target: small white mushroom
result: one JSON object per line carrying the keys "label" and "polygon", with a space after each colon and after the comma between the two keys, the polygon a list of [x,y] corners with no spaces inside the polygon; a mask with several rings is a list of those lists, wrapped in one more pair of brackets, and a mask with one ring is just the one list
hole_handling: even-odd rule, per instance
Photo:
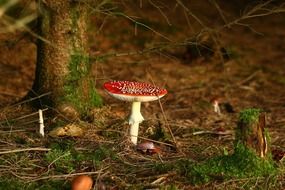
{"label": "small white mushroom", "polygon": [[39,123],[40,129],[39,127],[39,132],[42,137],[44,137],[45,133],[44,132],[44,126],[45,128],[44,124],[43,113],[41,109],[39,109]]}
{"label": "small white mushroom", "polygon": [[219,115],[221,115],[221,112],[219,104],[219,100],[216,98],[214,98],[214,100],[213,98],[211,102],[214,108],[214,112],[218,114]]}
{"label": "small white mushroom", "polygon": [[139,125],[144,119],[140,111],[141,106],[141,102],[147,102],[157,100],[167,94],[167,90],[154,86],[153,85],[141,82],[121,81],[113,81],[111,82],[106,82],[104,85],[105,90],[112,96],[116,98],[117,99],[124,101],[132,102],[132,107],[130,117],[129,116],[130,132],[131,142],[136,145],[138,136]]}

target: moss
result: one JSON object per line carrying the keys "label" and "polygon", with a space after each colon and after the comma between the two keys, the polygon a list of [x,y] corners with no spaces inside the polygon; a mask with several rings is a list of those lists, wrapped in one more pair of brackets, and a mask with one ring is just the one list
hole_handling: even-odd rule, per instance
{"label": "moss", "polygon": [[48,162],[49,166],[55,165],[54,166],[56,171],[64,173],[65,172],[69,172],[67,173],[74,171],[73,157],[72,156],[70,151],[68,150],[65,151],[60,149],[52,149],[52,150],[48,152],[45,156],[45,160]]}
{"label": "moss", "polygon": [[259,157],[252,151],[248,149],[242,144],[238,143],[235,147],[235,151],[233,154],[214,157],[209,159],[204,162],[198,164],[190,160],[181,160],[177,163],[180,172],[188,178],[191,183],[196,184],[201,184],[206,183],[210,181],[217,180],[225,180],[233,178],[263,177],[277,174],[277,170],[274,163],[271,159],[263,159]]}
{"label": "moss", "polygon": [[157,173],[163,173],[174,170],[187,178],[191,184],[197,185],[197,184],[201,185],[213,181],[223,181],[233,179],[233,178],[238,179],[251,178],[266,177],[270,176],[273,177],[278,175],[278,169],[276,165],[272,159],[270,155],[265,159],[261,158],[255,154],[253,150],[249,149],[240,143],[236,143],[234,148],[235,152],[229,155],[223,155],[214,157],[199,163],[189,159],[183,159],[177,160],[173,162],[167,163],[159,163],[154,165],[153,168]]}
{"label": "moss", "polygon": [[15,178],[6,176],[5,178],[1,178],[0,181],[0,189],[19,190],[55,190],[59,189],[64,190],[70,190],[71,188],[70,183],[65,183],[61,180],[57,180],[49,181],[50,180],[35,182],[31,182],[27,183],[27,182],[23,180],[19,180],[19,178]]}
{"label": "moss", "polygon": [[70,103],[82,114],[86,114],[89,109],[93,107],[97,107],[102,105],[102,100],[96,91],[94,83],[89,76],[89,72],[91,68],[89,61],[89,57],[81,54],[82,53],[75,53],[71,55],[69,67],[69,74],[67,75],[66,82],[64,86],[64,90],[66,95],[62,100]]}
{"label": "moss", "polygon": [[87,14],[86,9],[85,11],[86,6],[78,4],[76,1],[70,4],[69,14],[71,15],[71,25],[69,33],[70,35],[69,41],[70,40],[71,49],[68,67],[69,74],[66,77],[64,85],[64,91],[65,97],[62,98],[64,103],[71,103],[80,113],[82,115],[86,114],[91,107],[97,107],[102,105],[102,101],[100,97],[96,91],[94,83],[90,75],[91,68],[90,59],[87,49],[87,37],[85,33]]}
{"label": "moss", "polygon": [[117,157],[113,150],[110,147],[106,146],[98,146],[94,151],[90,151],[86,152],[76,150],[74,147],[74,143],[73,141],[69,141],[65,139],[64,141],[59,141],[50,145],[50,146],[52,150],[45,154],[44,160],[48,162],[47,163],[49,166],[52,162],[51,168],[53,168],[56,172],[61,173],[65,173],[74,171],[81,168],[92,166],[99,167],[102,161],[106,159],[111,159],[116,161]]}
{"label": "moss", "polygon": [[239,118],[239,122],[246,124],[250,124],[258,121],[260,113],[261,113],[261,110],[260,109],[252,108],[248,108],[250,109],[246,109],[240,112]]}

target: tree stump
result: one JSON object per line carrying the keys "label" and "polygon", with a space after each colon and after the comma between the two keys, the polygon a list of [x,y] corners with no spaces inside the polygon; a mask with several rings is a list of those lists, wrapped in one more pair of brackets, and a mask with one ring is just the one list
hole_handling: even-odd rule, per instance
{"label": "tree stump", "polygon": [[265,113],[260,113],[262,112],[258,109],[246,109],[240,113],[237,130],[236,133],[236,138],[237,142],[241,143],[247,148],[254,151],[256,155],[262,158],[266,158],[268,151],[268,144],[265,129],[266,124],[265,117]]}

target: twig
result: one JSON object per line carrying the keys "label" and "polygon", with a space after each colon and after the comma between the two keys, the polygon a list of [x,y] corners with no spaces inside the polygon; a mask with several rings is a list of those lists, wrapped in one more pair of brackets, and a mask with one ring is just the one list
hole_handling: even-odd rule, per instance
{"label": "twig", "polygon": [[64,154],[58,157],[54,160],[48,165],[48,171],[50,167],[56,162],[62,158],[70,155],[71,153],[69,151]]}
{"label": "twig", "polygon": [[14,104],[9,107],[12,107],[24,104],[25,103],[27,103],[41,98],[45,96],[47,96],[51,94],[51,92],[47,92],[47,93],[42,94],[36,97],[28,99],[29,100],[25,100],[15,104]]}
{"label": "twig", "polygon": [[0,152],[0,155],[14,153],[24,152],[33,151],[44,151],[46,152],[52,150],[49,148],[35,147],[36,148],[31,148],[17,149],[5,151]]}
{"label": "twig", "polygon": [[227,24],[227,21],[225,15],[223,14],[223,10],[221,9],[219,5],[216,1],[217,0],[213,0],[209,1],[212,2],[214,6],[215,6],[221,17],[225,24],[226,22]]}
{"label": "twig", "polygon": [[236,84],[241,85],[242,85],[253,79],[255,76],[261,72],[261,70],[258,70],[256,71],[250,75],[246,78],[241,81],[240,81]]}
{"label": "twig", "polygon": [[178,4],[192,17],[204,28],[207,28],[205,24],[195,15],[190,11],[188,7],[187,8],[181,0],[176,0],[177,4]]}
{"label": "twig", "polygon": [[196,135],[207,134],[222,135],[229,135],[233,134],[233,130],[219,131],[211,131],[205,130],[207,131],[201,131],[193,132],[192,135]]}
{"label": "twig", "polygon": [[[24,119],[32,116],[40,114],[37,112],[33,112],[33,113],[22,116],[17,118],[11,119],[9,120],[12,121],[14,121],[12,122]],[[0,124],[7,123],[7,121],[1,121]],[[49,109],[47,108],[46,108],[41,111],[46,111]]]}
{"label": "twig", "polygon": [[[62,178],[68,178],[80,175],[91,175],[100,173],[102,171],[95,171],[93,172],[87,172],[73,173],[69,174],[55,175],[40,177],[36,178],[32,177],[20,176],[17,174],[13,172],[11,172],[13,175],[17,177],[23,179],[31,181],[29,182],[34,181],[32,182],[36,181],[49,179]],[[105,170],[110,167],[108,165],[107,167],[102,170]]]}
{"label": "twig", "polygon": [[14,130],[4,131],[0,130],[0,133],[5,133],[3,134],[9,133],[10,136],[12,132],[13,133],[22,132],[27,132],[27,130],[23,130],[19,129],[20,130]]}
{"label": "twig", "polygon": [[11,92],[0,92],[1,95],[9,96],[16,97],[22,97],[19,95],[15,94]]}
{"label": "twig", "polygon": [[149,3],[155,7],[165,19],[168,25],[171,26],[171,24],[168,18],[158,5],[157,5],[151,0],[149,0]]}
{"label": "twig", "polygon": [[[255,6],[251,9],[245,13],[240,17],[232,21],[227,23],[218,29],[218,31],[222,30],[224,28],[229,28],[233,25],[239,25],[241,24],[245,26],[250,28],[249,25],[247,25],[240,23],[243,20],[259,17],[262,17],[274,14],[285,12],[285,8],[282,6],[284,6],[282,3],[281,7],[280,7],[273,9],[269,9],[265,8],[266,6],[270,4],[273,0],[270,0],[263,3],[259,4]],[[263,13],[256,13],[259,11],[266,11]]]}
{"label": "twig", "polygon": [[162,114],[164,119],[166,123],[166,127],[167,127],[170,134],[174,143],[176,148],[179,148],[177,146],[177,142],[175,138],[175,136],[174,136],[169,124],[167,119],[162,105],[160,99],[158,99],[159,104],[162,111]]}
{"label": "twig", "polygon": [[7,1],[4,5],[1,5],[0,12],[0,18],[3,16],[8,9],[17,3],[18,3],[19,0],[11,0]]}
{"label": "twig", "polygon": [[166,146],[175,147],[174,145],[167,143],[159,141],[153,140],[148,138],[142,137],[140,137],[138,138],[142,139],[152,142],[159,144],[166,145]]}
{"label": "twig", "polygon": [[[166,123],[166,127],[167,127],[170,134],[174,143],[176,148],[178,148],[177,146],[177,142],[174,136],[169,124],[167,119],[162,105],[160,99],[158,99],[159,104],[162,112],[163,117]],[[149,75],[153,85],[156,86],[153,80],[151,74],[150,76],[150,72]]]}

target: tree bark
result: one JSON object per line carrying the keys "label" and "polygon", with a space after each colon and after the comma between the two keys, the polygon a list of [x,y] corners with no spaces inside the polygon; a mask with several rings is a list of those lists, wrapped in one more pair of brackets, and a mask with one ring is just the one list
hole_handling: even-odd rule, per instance
{"label": "tree bark", "polygon": [[[38,44],[36,76],[33,88],[33,91],[39,94],[50,92],[52,94],[45,98],[41,103],[60,109],[60,111],[72,110],[82,114],[86,112],[91,107],[100,105],[101,101],[95,89],[94,83],[91,79],[90,74],[91,66],[89,62],[87,31],[88,12],[86,4],[82,1],[68,0],[39,0],[39,10],[40,14],[39,19],[39,25],[40,35],[44,40],[39,40]],[[67,110],[65,106],[69,107]]]}

